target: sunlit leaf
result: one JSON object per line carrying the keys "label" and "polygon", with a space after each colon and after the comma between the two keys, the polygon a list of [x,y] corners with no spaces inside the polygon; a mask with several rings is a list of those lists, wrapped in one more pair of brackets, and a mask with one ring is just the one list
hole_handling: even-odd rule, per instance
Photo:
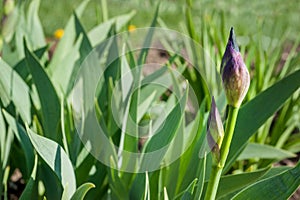
{"label": "sunlit leaf", "polygon": [[[61,63],[64,63],[65,58],[70,56],[70,51],[74,46],[74,42],[77,38],[78,37],[74,21],[75,20],[73,14],[68,21],[67,24],[64,29],[64,34],[63,36],[60,40],[56,48],[50,63],[48,67],[48,69],[51,75],[54,72],[57,67],[61,67]],[[90,0],[85,0],[81,2],[81,3],[74,11],[79,18],[82,14],[89,1]],[[73,61],[76,59],[72,58],[74,59]],[[71,59],[70,62],[72,61]]]}
{"label": "sunlit leaf", "polygon": [[70,199],[76,190],[76,181],[75,176],[72,165],[68,157],[62,147],[55,142],[47,138],[40,136],[27,127],[27,132],[32,143],[35,149],[41,157],[53,171],[57,176],[61,182],[61,183],[64,188],[68,186],[68,190],[67,195]]}
{"label": "sunlit leaf", "polygon": [[116,26],[116,31],[121,31],[119,30],[130,21],[135,14],[136,13],[135,11],[131,11],[129,14],[121,15],[111,19],[93,28],[88,34],[89,39],[91,42],[92,46],[94,46],[98,44],[104,40],[107,36],[112,25],[115,24]]}
{"label": "sunlit leaf", "polygon": [[17,73],[1,59],[0,60],[0,96],[3,104],[6,106],[12,101],[14,104],[18,113],[20,113],[20,115],[24,122],[28,123],[29,125],[31,122],[31,105],[29,95],[29,89],[27,85]]}

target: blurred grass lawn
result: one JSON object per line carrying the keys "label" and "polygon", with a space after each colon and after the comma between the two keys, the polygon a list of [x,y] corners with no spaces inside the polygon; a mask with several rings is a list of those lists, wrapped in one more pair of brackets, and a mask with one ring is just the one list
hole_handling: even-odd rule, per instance
{"label": "blurred grass lawn", "polygon": [[[44,26],[46,35],[52,35],[55,30],[59,28],[63,28],[74,9],[80,4],[81,0],[56,0],[50,1],[42,0],[39,14],[41,18],[42,23]],[[133,19],[132,24],[138,27],[145,27],[150,25],[156,5],[158,1],[140,0],[107,0],[107,6],[109,18],[119,15],[124,14],[136,9],[137,14]],[[182,7],[184,4],[184,0],[176,1],[170,1],[162,1],[161,6],[160,13],[160,17],[167,22],[170,27],[175,29],[178,22],[177,20],[182,20],[184,16],[183,17]],[[101,23],[103,21],[102,16],[101,0],[91,0],[85,11],[83,16],[81,20],[87,31],[97,24]]]}
{"label": "blurred grass lawn", "polygon": [[[281,31],[289,28],[289,38],[293,40],[299,37],[300,27],[300,2],[297,0],[290,0],[286,1],[278,0],[270,0],[266,1],[258,0],[253,0],[249,1],[243,0],[232,0],[226,1],[210,0],[194,1],[193,2],[193,16],[197,26],[197,18],[200,12],[205,12],[208,21],[212,14],[218,14],[222,11],[225,15],[225,21],[226,27],[234,26],[239,33],[252,34],[259,31],[266,35],[270,35],[274,36],[274,31],[282,32]],[[46,35],[51,37],[56,29],[63,28],[74,9],[80,4],[81,0],[41,0],[40,12],[39,13]],[[131,23],[139,27],[147,27],[151,22],[155,7],[158,1],[152,0],[107,0],[108,15],[111,17],[127,13],[132,10],[136,10],[138,12]],[[180,30],[180,25],[184,20],[184,16],[185,0],[162,0],[160,4],[160,17],[171,29]],[[97,24],[102,22],[101,0],[91,0],[81,20],[87,31]]]}
{"label": "blurred grass lawn", "polygon": [[[252,34],[257,32],[261,32],[265,35],[270,35],[274,36],[274,32],[279,32],[289,29],[289,39],[294,40],[299,37],[300,29],[300,4],[299,0],[290,0],[286,1],[278,0],[253,0],[249,1],[243,0],[193,0],[193,17],[195,20],[195,24],[200,26],[199,21],[200,13],[204,13],[208,21],[212,15],[219,15],[222,11],[225,15],[225,23],[227,30],[233,25],[239,34]],[[43,25],[46,36],[51,37],[56,29],[63,28],[76,7],[80,4],[81,0],[40,0],[41,2],[39,13],[40,18]],[[157,0],[106,0],[107,4],[108,14],[110,18],[118,15],[127,13],[134,9],[138,12],[131,23],[138,27],[146,27],[150,25],[156,5],[159,1]],[[165,22],[169,28],[181,31],[180,24],[184,22],[185,0],[160,0],[160,11],[159,16]],[[86,30],[90,30],[94,26],[102,22],[102,13],[101,0],[91,0],[88,5],[81,20]],[[1,5],[0,12],[2,14],[3,9]],[[31,0],[25,0],[28,2]]]}

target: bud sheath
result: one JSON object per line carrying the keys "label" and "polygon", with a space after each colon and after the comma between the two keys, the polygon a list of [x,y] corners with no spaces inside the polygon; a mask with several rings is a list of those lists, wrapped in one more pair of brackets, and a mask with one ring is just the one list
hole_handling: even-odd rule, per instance
{"label": "bud sheath", "polygon": [[224,131],[223,126],[220,115],[215,103],[214,96],[212,99],[211,108],[208,120],[207,129],[207,136],[208,144],[211,150],[216,161],[216,163],[218,163],[220,158],[220,149],[223,139],[224,135]]}

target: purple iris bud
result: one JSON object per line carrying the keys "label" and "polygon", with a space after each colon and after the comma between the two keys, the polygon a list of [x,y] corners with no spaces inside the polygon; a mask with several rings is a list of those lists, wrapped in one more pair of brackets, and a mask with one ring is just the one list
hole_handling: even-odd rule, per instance
{"label": "purple iris bud", "polygon": [[249,88],[250,82],[250,78],[248,70],[239,51],[234,32],[233,28],[231,28],[229,37],[225,52],[222,59],[221,68],[221,73],[222,77],[223,85],[225,91],[228,104],[234,107],[239,107],[244,99]]}
{"label": "purple iris bud", "polygon": [[224,135],[224,131],[222,121],[214,99],[214,96],[212,99],[211,108],[208,120],[207,127],[207,138],[208,144],[217,162],[219,161],[220,155],[220,149]]}

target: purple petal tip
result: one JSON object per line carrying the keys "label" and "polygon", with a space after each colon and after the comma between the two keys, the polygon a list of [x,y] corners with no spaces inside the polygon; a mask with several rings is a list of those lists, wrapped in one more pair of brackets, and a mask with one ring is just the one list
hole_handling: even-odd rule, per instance
{"label": "purple petal tip", "polygon": [[234,28],[232,27],[231,27],[230,31],[229,40],[228,38],[229,44],[230,42],[234,50],[239,52],[239,48],[237,44],[236,37],[234,32]]}

